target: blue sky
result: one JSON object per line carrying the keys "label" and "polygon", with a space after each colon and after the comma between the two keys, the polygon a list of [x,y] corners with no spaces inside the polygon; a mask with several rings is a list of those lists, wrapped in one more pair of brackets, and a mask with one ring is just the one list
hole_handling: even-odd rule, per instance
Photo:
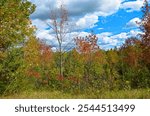
{"label": "blue sky", "polygon": [[[63,43],[65,47],[65,44],[69,43],[70,46],[74,46],[74,42],[70,40],[72,40],[75,36],[83,36],[83,37],[87,35],[91,32],[92,29],[96,35],[97,33],[98,40],[98,44],[101,48],[106,50],[112,48],[116,47],[120,47],[128,37],[135,36],[139,33],[141,33],[139,29],[139,25],[135,22],[140,22],[142,15],[141,8],[143,5],[143,1],[145,0],[64,0],[63,2],[69,13],[69,15],[70,23],[74,25],[70,32],[67,35]],[[49,14],[51,9],[57,8],[57,7],[60,2],[60,0],[28,0],[34,3],[37,7],[36,6],[36,10],[31,16],[32,23],[37,27],[37,29],[36,36],[47,41],[53,48],[54,50],[57,48],[58,44],[53,32],[51,28],[49,28],[47,24],[45,24],[50,22]]]}

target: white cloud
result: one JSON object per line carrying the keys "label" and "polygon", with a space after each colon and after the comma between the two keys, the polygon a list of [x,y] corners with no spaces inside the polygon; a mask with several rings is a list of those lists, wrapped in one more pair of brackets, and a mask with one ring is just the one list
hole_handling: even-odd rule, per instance
{"label": "white cloud", "polygon": [[77,28],[81,29],[90,28],[94,27],[94,24],[98,22],[98,16],[94,15],[85,15],[84,17],[79,19],[76,23]]}
{"label": "white cloud", "polygon": [[[47,44],[51,45],[52,49],[56,51],[58,48],[58,42],[55,36],[55,34],[53,34],[52,35],[51,30],[42,30],[44,31],[40,31],[37,33],[37,37],[41,40],[44,40]],[[62,47],[64,50],[72,49],[74,47],[75,43],[74,42],[74,38],[78,36],[84,37],[90,33],[84,32],[70,32],[72,33],[67,33],[65,39],[63,40]]]}
{"label": "white cloud", "polygon": [[112,39],[127,39],[128,37],[127,33],[123,32],[122,33],[115,35],[111,36]]}
{"label": "white cloud", "polygon": [[38,30],[43,30],[47,28],[48,26],[46,23],[46,21],[43,21],[39,19],[33,19],[32,21],[32,25],[35,25],[36,26]]}
{"label": "white cloud", "polygon": [[[69,14],[69,16],[74,17],[82,17],[86,15],[84,14],[94,14],[94,13],[98,15],[99,16],[107,16],[112,14],[116,12],[119,8],[121,4],[122,0],[93,0],[95,1],[89,0],[65,0],[63,1],[65,5],[68,10]],[[31,17],[32,18],[48,19],[49,18],[50,10],[57,8],[58,4],[57,4],[59,0],[28,0],[34,3],[37,7],[36,6],[36,10]]]}
{"label": "white cloud", "polygon": [[56,0],[28,0],[30,1],[34,4],[36,5],[36,10],[35,11],[31,16],[32,19],[40,19],[44,20],[49,19],[50,13],[50,9],[51,9],[55,8],[53,7],[56,6]]}
{"label": "white cloud", "polygon": [[111,32],[104,32],[100,34],[98,34],[98,36],[99,38],[109,36],[113,35],[112,34]]}
{"label": "white cloud", "polygon": [[107,16],[111,15],[115,13],[119,10],[121,3],[123,0],[98,0],[100,1],[99,4],[100,5],[98,9],[95,13],[96,14],[99,16]]}
{"label": "white cloud", "polygon": [[121,4],[120,8],[127,10],[127,12],[137,11],[141,11],[140,10],[143,5],[144,0],[137,0],[135,1],[131,1],[125,2],[122,4]]}
{"label": "white cloud", "polygon": [[111,32],[104,32],[100,34],[97,34],[97,36],[99,39],[98,40],[98,44],[101,46],[99,47],[106,50],[107,49],[108,49],[112,48],[118,45],[119,40],[115,39],[117,38],[112,38],[112,36],[113,36]]}
{"label": "white cloud", "polygon": [[142,32],[138,29],[136,30],[130,30],[130,32],[128,32],[128,36],[131,37],[135,37],[140,34],[143,34],[143,32]]}
{"label": "white cloud", "polygon": [[85,15],[86,14],[94,14],[94,13],[98,15],[99,16],[107,16],[112,14],[116,12],[119,8],[122,1],[123,0],[93,0],[95,1],[89,0],[64,0],[64,5],[65,3],[67,7],[71,16],[81,16],[81,17]]}
{"label": "white cloud", "polygon": [[100,28],[102,27],[96,29],[100,30],[103,30],[105,28]]}
{"label": "white cloud", "polygon": [[49,30],[43,30],[45,31],[40,31],[37,35],[38,38],[43,39],[51,40],[54,39],[54,35],[53,37],[52,34],[50,34]]}
{"label": "white cloud", "polygon": [[[73,24],[74,22],[74,30],[81,30],[87,28],[91,28],[95,26],[95,22],[96,24],[98,21],[98,16],[108,16],[116,12],[119,8],[121,4],[122,0],[94,0],[94,2],[90,0],[64,0],[63,2],[67,9],[68,9],[70,22]],[[33,24],[37,26],[37,28],[43,29],[45,25],[45,29],[46,27],[46,25],[42,22],[49,19],[50,19],[50,11],[53,9],[57,8],[58,4],[60,0],[28,0],[32,2],[36,5],[36,10],[31,16],[32,21],[33,19]]]}
{"label": "white cloud", "polygon": [[98,38],[98,43],[100,46],[100,48],[107,50],[112,48],[117,47],[117,48],[121,46],[125,41],[126,39],[130,37],[134,37],[138,35],[138,34],[142,34],[143,33],[139,30],[131,30],[128,32],[124,32],[114,35],[113,34],[109,32],[105,32],[100,34],[97,34],[97,36],[99,39]]}
{"label": "white cloud", "polygon": [[[105,32],[98,34],[97,33],[98,40],[98,44],[100,47],[101,48],[106,50],[109,49],[116,47],[114,46],[118,47],[122,45],[127,38],[136,36],[142,33],[138,30],[132,30],[128,32],[124,32],[114,35],[110,32]],[[67,33],[65,40],[63,42],[63,49],[64,47],[66,51],[67,50],[72,48],[76,45],[75,44],[73,39],[78,36],[79,37],[84,37],[90,34],[91,33],[85,32],[70,32],[72,33]],[[51,45],[54,50],[58,49],[58,43],[56,39],[54,34],[50,34],[50,31],[48,30],[44,30],[46,31],[42,31],[37,34],[37,35],[41,40],[43,40],[41,39],[46,40],[47,43]]]}
{"label": "white cloud", "polygon": [[127,28],[130,28],[139,27],[139,23],[141,22],[141,19],[137,18],[134,18],[130,20],[126,25]]}

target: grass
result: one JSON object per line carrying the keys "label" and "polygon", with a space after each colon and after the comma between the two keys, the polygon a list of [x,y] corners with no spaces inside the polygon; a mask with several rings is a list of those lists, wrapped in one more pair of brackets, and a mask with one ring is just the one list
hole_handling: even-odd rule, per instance
{"label": "grass", "polygon": [[35,91],[25,91],[20,93],[7,96],[1,96],[0,98],[3,99],[150,99],[150,89],[137,89],[133,90],[126,90],[122,91],[124,90],[116,91],[103,91],[95,93],[96,92],[89,92],[82,94],[74,94],[66,93],[59,91],[51,91],[45,90],[39,91],[41,90]]}

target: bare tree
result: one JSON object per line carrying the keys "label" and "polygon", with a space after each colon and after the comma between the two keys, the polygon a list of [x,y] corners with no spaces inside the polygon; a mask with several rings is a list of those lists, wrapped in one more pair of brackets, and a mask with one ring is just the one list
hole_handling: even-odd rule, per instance
{"label": "bare tree", "polygon": [[55,37],[58,43],[58,49],[57,49],[59,53],[59,76],[63,77],[63,54],[64,48],[63,43],[66,39],[66,34],[67,34],[69,30],[68,29],[68,12],[64,5],[62,4],[61,4],[58,9],[51,10],[50,15],[51,22],[47,25],[51,26],[49,27],[52,28],[55,34]]}

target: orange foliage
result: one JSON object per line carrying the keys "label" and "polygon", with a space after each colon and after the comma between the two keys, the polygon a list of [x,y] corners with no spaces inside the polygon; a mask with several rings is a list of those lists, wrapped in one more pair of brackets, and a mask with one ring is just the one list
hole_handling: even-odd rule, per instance
{"label": "orange foliage", "polygon": [[62,81],[64,80],[64,77],[62,75],[58,75],[57,78],[57,80]]}
{"label": "orange foliage", "polygon": [[49,62],[52,58],[52,52],[51,47],[43,43],[40,43],[40,50],[41,62],[46,64],[49,63]]}
{"label": "orange foliage", "polygon": [[68,79],[74,83],[78,84],[80,81],[78,78],[74,77],[69,77]]}
{"label": "orange foliage", "polygon": [[97,44],[98,37],[97,39],[96,35],[90,35],[88,36],[84,37],[86,38],[82,37],[76,37],[75,40],[77,48],[76,48],[79,53],[87,54],[93,52],[97,51],[99,48],[99,46]]}
{"label": "orange foliage", "polygon": [[142,60],[143,60],[145,64],[149,65],[150,68],[150,7],[147,1],[148,0],[145,0],[145,6],[143,7],[143,11],[144,15],[141,23],[141,30],[145,33],[143,34],[142,35],[142,47],[141,45],[142,49]]}
{"label": "orange foliage", "polygon": [[30,71],[27,71],[27,76],[30,77],[34,77],[38,79],[41,77],[40,73],[36,71],[32,70],[28,70]]}
{"label": "orange foliage", "polygon": [[138,60],[139,62],[140,56],[141,56],[139,46],[140,48],[141,42],[141,41],[135,38],[130,38],[126,40],[125,43],[122,48],[124,51],[126,55],[124,58],[124,61],[130,66],[135,66],[135,68],[138,64]]}

